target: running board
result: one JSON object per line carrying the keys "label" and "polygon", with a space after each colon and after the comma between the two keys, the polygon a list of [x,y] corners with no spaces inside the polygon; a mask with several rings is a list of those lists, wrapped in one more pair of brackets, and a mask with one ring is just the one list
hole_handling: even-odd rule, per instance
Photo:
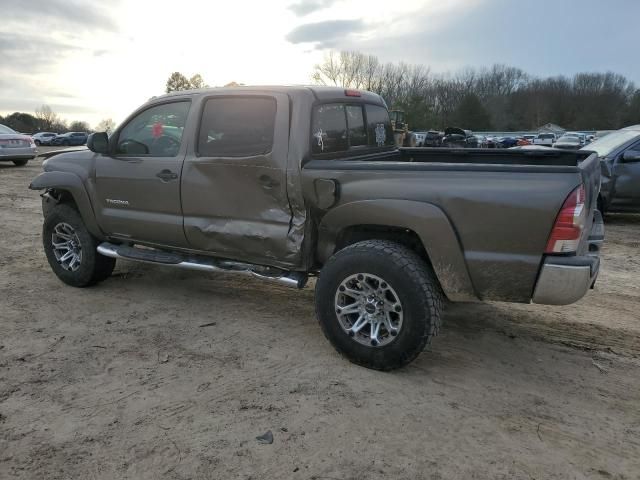
{"label": "running board", "polygon": [[277,283],[290,287],[301,289],[306,285],[308,276],[301,272],[290,272],[270,267],[261,266],[203,256],[190,256],[183,254],[145,248],[139,248],[123,245],[118,245],[103,241],[97,248],[97,252],[108,257],[154,264],[208,272],[221,272],[242,274]]}

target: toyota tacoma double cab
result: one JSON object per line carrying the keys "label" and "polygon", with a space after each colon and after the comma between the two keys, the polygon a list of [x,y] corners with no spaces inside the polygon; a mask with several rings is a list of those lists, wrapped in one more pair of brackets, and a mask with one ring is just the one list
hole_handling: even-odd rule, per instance
{"label": "toyota tacoma double cab", "polygon": [[322,331],[338,352],[357,364],[380,370],[396,369],[413,361],[438,332],[445,303],[490,300],[563,305],[578,301],[595,283],[604,233],[602,219],[596,209],[601,171],[596,153],[575,151],[399,148],[394,144],[393,130],[383,98],[370,92],[326,87],[233,87],[176,92],[151,99],[134,113],[109,137],[104,133],[93,133],[85,150],[62,153],[49,158],[29,188],[43,191],[43,245],[51,269],[64,283],[82,288],[109,278],[117,259],[211,272],[230,271],[302,289],[309,277],[315,277],[315,307]]}

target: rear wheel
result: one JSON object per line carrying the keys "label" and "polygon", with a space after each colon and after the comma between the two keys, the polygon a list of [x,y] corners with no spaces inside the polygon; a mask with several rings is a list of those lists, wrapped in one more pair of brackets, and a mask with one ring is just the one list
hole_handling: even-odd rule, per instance
{"label": "rear wheel", "polygon": [[316,285],[316,311],[322,330],[337,351],[354,363],[378,370],[390,370],[404,366],[414,360],[438,331],[443,300],[440,286],[424,260],[407,247],[389,241],[369,240],[354,244],[336,253],[326,264],[322,270]]}
{"label": "rear wheel", "polygon": [[17,166],[24,166],[28,163],[28,159],[21,159],[19,160],[13,160],[13,163]]}
{"label": "rear wheel", "polygon": [[47,211],[43,227],[43,245],[47,259],[52,269],[58,278],[69,285],[77,287],[83,287],[92,285],[109,277],[115,266],[115,259],[101,255],[96,251],[99,241],[88,232],[78,211],[68,204],[59,204]]}

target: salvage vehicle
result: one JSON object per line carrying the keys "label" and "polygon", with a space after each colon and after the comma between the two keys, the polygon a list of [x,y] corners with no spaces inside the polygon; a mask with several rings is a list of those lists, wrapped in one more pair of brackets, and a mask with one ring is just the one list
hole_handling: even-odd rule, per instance
{"label": "salvage vehicle", "polygon": [[555,143],[553,148],[572,150],[576,150],[580,149],[583,145],[579,136],[573,135],[562,135]]}
{"label": "salvage vehicle", "polygon": [[466,130],[456,127],[449,127],[445,129],[441,144],[442,147],[473,148],[478,148],[478,139],[471,130]]}
{"label": "salvage vehicle", "polygon": [[533,143],[535,145],[553,146],[553,145],[556,141],[557,136],[553,133],[540,133],[534,138]]}
{"label": "salvage vehicle", "polygon": [[18,133],[6,126],[0,124],[0,161],[11,161],[17,166],[23,166],[27,164],[29,160],[35,158],[37,154],[37,148],[32,138],[27,135]]}
{"label": "salvage vehicle", "polygon": [[57,146],[57,145],[68,146],[75,146],[82,145],[86,144],[88,138],[88,134],[84,132],[68,132],[66,133],[57,135],[57,136],[50,140],[50,145]]}
{"label": "salvage vehicle", "polygon": [[360,365],[384,371],[412,362],[439,331],[444,303],[492,300],[563,305],[577,301],[593,286],[599,271],[599,251],[603,238],[603,223],[595,208],[601,177],[597,156],[588,152],[397,148],[386,104],[376,93],[327,87],[234,87],[175,92],[154,98],[134,112],[109,138],[105,133],[91,134],[87,150],[63,153],[50,157],[29,188],[43,191],[43,244],[48,263],[61,281],[82,288],[109,278],[117,258],[209,272],[232,272],[302,289],[310,276],[315,278],[315,308],[322,331],[338,352]]}
{"label": "salvage vehicle", "polygon": [[596,152],[601,162],[601,175],[602,179],[601,192],[598,198],[599,210],[604,213],[609,212],[640,212],[640,125],[634,125],[608,134],[583,147],[581,151],[589,151]]}

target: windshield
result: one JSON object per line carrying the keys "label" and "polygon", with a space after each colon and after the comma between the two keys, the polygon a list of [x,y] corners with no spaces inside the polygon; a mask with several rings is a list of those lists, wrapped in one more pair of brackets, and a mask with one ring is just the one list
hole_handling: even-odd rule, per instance
{"label": "windshield", "polygon": [[3,125],[0,125],[0,134],[14,134],[18,132],[16,132],[10,128]]}
{"label": "windshield", "polygon": [[582,148],[584,150],[595,151],[600,157],[604,157],[608,155],[613,151],[622,145],[640,136],[640,132],[633,130],[620,130],[609,134],[602,138],[597,140]]}

